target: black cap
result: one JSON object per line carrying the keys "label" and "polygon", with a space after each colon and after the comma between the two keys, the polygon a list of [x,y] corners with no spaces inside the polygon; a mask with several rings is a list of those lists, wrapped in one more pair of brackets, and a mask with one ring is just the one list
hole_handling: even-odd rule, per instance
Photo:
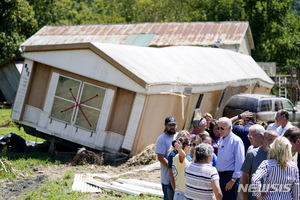
{"label": "black cap", "polygon": [[168,125],[173,124],[177,125],[177,121],[175,117],[171,116],[168,116],[165,120],[165,125]]}

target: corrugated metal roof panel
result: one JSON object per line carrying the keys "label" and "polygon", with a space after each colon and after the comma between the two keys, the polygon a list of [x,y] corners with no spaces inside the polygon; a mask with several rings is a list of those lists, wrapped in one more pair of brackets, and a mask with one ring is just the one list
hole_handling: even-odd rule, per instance
{"label": "corrugated metal roof panel", "polygon": [[85,42],[99,42],[106,43],[123,44],[127,37],[134,34],[155,34],[155,36],[149,45],[152,46],[178,46],[182,45],[201,46],[213,46],[219,37],[221,40],[221,45],[229,45],[240,44],[245,35],[248,39],[252,49],[254,49],[253,39],[250,33],[246,35],[247,30],[250,30],[248,22],[185,22],[179,23],[150,23],[128,24],[110,24],[88,25],[53,26],[46,26],[41,29],[21,45],[25,46],[36,45],[59,44]]}

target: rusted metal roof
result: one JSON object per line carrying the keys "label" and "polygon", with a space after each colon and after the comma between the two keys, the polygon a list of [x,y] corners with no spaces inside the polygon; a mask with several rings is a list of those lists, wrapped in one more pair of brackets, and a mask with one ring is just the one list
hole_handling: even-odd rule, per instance
{"label": "rusted metal roof", "polygon": [[189,46],[211,46],[215,44],[218,39],[221,39],[221,45],[240,45],[246,34],[251,47],[251,49],[254,49],[254,45],[250,27],[248,22],[184,22],[180,23],[175,22],[171,23],[148,23],[126,24],[109,24],[87,25],[52,26],[45,26],[21,45],[24,46],[39,45],[75,43],[90,42],[97,42],[119,44],[123,44],[128,36],[144,34],[155,34],[155,35],[149,45],[153,47],[170,46],[180,46],[184,45]]}

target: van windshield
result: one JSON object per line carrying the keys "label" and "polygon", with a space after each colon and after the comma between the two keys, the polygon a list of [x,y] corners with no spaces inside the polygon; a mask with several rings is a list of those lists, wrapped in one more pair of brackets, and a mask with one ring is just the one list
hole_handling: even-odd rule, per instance
{"label": "van windshield", "polygon": [[251,112],[257,112],[258,104],[258,100],[253,98],[237,96],[236,96],[232,98],[231,98],[226,106],[227,107],[234,109],[238,109],[246,111],[247,110],[249,110]]}

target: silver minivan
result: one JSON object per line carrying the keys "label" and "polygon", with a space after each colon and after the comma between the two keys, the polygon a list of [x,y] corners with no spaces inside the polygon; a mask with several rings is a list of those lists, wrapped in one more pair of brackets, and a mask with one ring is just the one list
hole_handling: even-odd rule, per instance
{"label": "silver minivan", "polygon": [[300,117],[300,113],[290,100],[285,98],[279,97],[273,95],[255,94],[239,94],[231,97],[224,108],[223,115],[230,118],[248,110],[256,114],[257,120],[266,121],[264,122],[270,123],[274,122],[274,117],[278,110],[283,109],[288,110],[290,118],[289,121],[295,126],[299,127]]}

